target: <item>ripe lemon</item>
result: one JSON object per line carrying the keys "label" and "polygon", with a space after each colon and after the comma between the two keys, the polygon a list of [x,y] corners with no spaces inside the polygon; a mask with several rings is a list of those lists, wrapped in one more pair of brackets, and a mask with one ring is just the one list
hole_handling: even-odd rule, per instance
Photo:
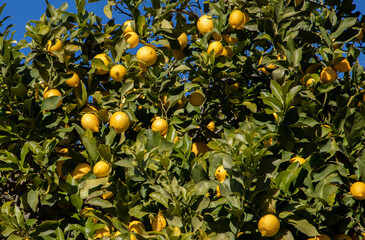
{"label": "ripe lemon", "polygon": [[245,23],[249,21],[249,15],[246,13],[239,10],[235,10],[233,11],[232,11],[229,17],[229,22],[230,26],[234,29],[237,29],[242,30]]}
{"label": "ripe lemon", "polygon": [[323,83],[335,82],[334,81],[336,80],[338,76],[337,77],[337,72],[331,67],[327,67],[323,68],[320,74],[320,78]]}
{"label": "ripe lemon", "polygon": [[[137,221],[134,221],[130,222],[129,226],[128,228],[130,232],[136,232],[134,233],[142,234],[145,228],[144,226],[141,222],[136,220]],[[136,240],[136,237],[131,233],[130,236],[131,240]]]}
{"label": "ripe lemon", "polygon": [[153,132],[159,132],[161,136],[165,135],[167,133],[168,129],[168,125],[166,121],[167,120],[165,120],[161,118],[156,118],[153,122],[151,126],[151,128]]}
{"label": "ripe lemon", "polygon": [[127,69],[122,65],[118,64],[114,66],[110,69],[110,77],[115,81],[119,82],[123,80],[125,75],[127,71]]}
{"label": "ripe lemon", "polygon": [[353,240],[351,237],[345,234],[338,234],[340,235],[335,235],[334,238],[334,240]]}
{"label": "ripe lemon", "polygon": [[[84,218],[92,216],[92,211],[96,209],[94,209],[89,207],[85,207],[87,208],[83,208],[80,212],[80,215]],[[99,220],[93,217],[92,218],[92,220],[95,225],[98,221]]]}
{"label": "ripe lemon", "polygon": [[108,192],[106,193],[105,193],[101,195],[102,199],[106,200],[111,198],[115,195],[114,194],[113,192]]}
{"label": "ripe lemon", "polygon": [[332,64],[333,69],[338,72],[347,72],[351,70],[351,67],[349,62],[346,58],[342,57],[338,57],[333,60],[331,66]]}
{"label": "ripe lemon", "polygon": [[211,31],[212,31],[213,27],[213,20],[211,16],[204,15],[200,17],[197,22],[197,28],[199,32],[203,35]]}
{"label": "ripe lemon", "polygon": [[315,79],[311,78],[309,79],[308,79],[306,83],[306,87],[309,88],[313,87],[315,83]]}
{"label": "ripe lemon", "polygon": [[356,182],[352,184],[350,188],[350,192],[356,200],[364,200],[365,198],[365,183],[361,182]]}
{"label": "ripe lemon", "polygon": [[91,166],[87,163],[79,163],[72,172],[71,175],[75,180],[79,180],[80,179],[89,172],[92,171]]}
{"label": "ripe lemon", "polygon": [[307,239],[308,240],[331,240],[331,239],[328,235],[324,234],[321,234],[317,236],[316,237]]}
{"label": "ripe lemon", "polygon": [[163,230],[166,226],[166,221],[164,217],[160,212],[153,220],[151,218],[151,223],[152,229],[153,231],[157,231],[159,232]]}
{"label": "ripe lemon", "polygon": [[[272,70],[276,68],[277,68],[277,66],[273,64],[270,63],[268,66],[259,68],[258,71],[262,71],[263,73],[267,75],[271,73],[265,69],[270,69]],[[259,65],[260,65],[262,60],[262,55],[259,61]]]}
{"label": "ripe lemon", "polygon": [[124,29],[124,33],[133,32],[135,31],[133,30],[131,24],[132,20],[127,20],[129,21],[124,22],[123,27],[125,27]]}
{"label": "ripe lemon", "polygon": [[118,134],[126,131],[128,128],[130,124],[130,120],[127,114],[121,111],[113,113],[113,114],[110,119],[110,126],[114,128]]}
{"label": "ripe lemon", "polygon": [[180,45],[180,49],[182,50],[187,46],[188,40],[186,33],[182,33],[177,39]]}
{"label": "ripe lemon", "polygon": [[223,46],[221,42],[217,41],[213,41],[213,42],[209,44],[207,52],[210,53],[212,51],[216,52],[215,53],[215,58],[219,57],[222,54],[223,50]]}
{"label": "ripe lemon", "polygon": [[[50,89],[49,91],[47,87],[44,92],[44,98],[46,99],[53,96],[58,96],[62,97],[62,95],[60,91],[56,89]],[[57,105],[57,108],[61,106],[62,102],[62,98]]]}
{"label": "ripe lemon", "polygon": [[52,51],[57,51],[61,50],[62,46],[62,42],[58,39],[56,39],[56,43],[53,45],[52,46],[52,41],[50,40],[48,41],[46,47],[47,45],[47,51],[54,52]]}
{"label": "ripe lemon", "polygon": [[93,132],[99,132],[99,125],[100,125],[98,117],[94,114],[90,113],[87,113],[83,115],[81,119],[81,123],[82,127],[86,130],[89,129]]}
{"label": "ripe lemon", "polygon": [[219,185],[217,185],[216,190],[216,196],[218,197],[222,197],[220,190]]}
{"label": "ripe lemon", "polygon": [[108,175],[110,170],[110,166],[107,162],[103,161],[99,161],[94,165],[93,172],[97,178],[101,178],[109,176]]}
{"label": "ripe lemon", "polygon": [[[109,63],[110,62],[105,53],[103,53],[96,55],[94,58],[94,59],[97,58],[103,61],[103,62],[107,67]],[[96,74],[100,75],[104,75],[108,73],[109,71],[99,68],[97,68],[96,73]]]}
{"label": "ripe lemon", "polygon": [[289,160],[290,163],[299,162],[300,166],[301,165],[307,161],[303,158],[301,157],[294,157]]}
{"label": "ripe lemon", "polygon": [[185,58],[185,54],[184,51],[175,49],[171,50],[173,51],[174,58],[177,60],[181,60]]}
{"label": "ripe lemon", "polygon": [[195,156],[199,157],[197,156],[203,155],[210,150],[208,146],[206,146],[208,145],[202,142],[194,142],[192,145],[192,150],[191,150],[195,155]]}
{"label": "ripe lemon", "polygon": [[271,237],[273,236],[279,231],[280,227],[280,223],[278,219],[275,215],[271,214],[264,215],[266,216],[261,217],[258,223],[258,229],[262,236],[265,237]]}
{"label": "ripe lemon", "polygon": [[73,73],[72,77],[71,77],[65,81],[68,86],[73,87],[77,87],[80,81],[79,75],[75,72],[74,71],[71,71],[67,73]]}
{"label": "ripe lemon", "polygon": [[236,44],[239,40],[238,38],[232,37],[228,34],[226,33],[227,34],[223,34],[223,38],[228,44],[232,45]]}
{"label": "ripe lemon", "polygon": [[168,96],[167,92],[162,92],[160,98],[165,108],[168,108],[171,102],[169,101],[167,101]]}
{"label": "ripe lemon", "polygon": [[189,103],[194,106],[201,106],[203,103],[205,99],[205,97],[202,93],[198,91],[196,91],[192,92],[189,96]]}
{"label": "ripe lemon", "polygon": [[125,40],[130,44],[130,49],[132,49],[136,47],[139,43],[139,36],[134,32],[127,32],[129,33],[125,33],[124,36]]}
{"label": "ripe lemon", "polygon": [[215,176],[218,181],[223,182],[225,179],[227,175],[227,172],[222,165],[218,167],[215,172]]}
{"label": "ripe lemon", "polygon": [[101,229],[97,229],[95,234],[96,234],[94,238],[95,239],[101,238],[104,237],[108,237],[110,236],[110,232],[108,227],[105,227]]}
{"label": "ripe lemon", "polygon": [[234,53],[232,49],[230,48],[232,47],[226,46],[223,48],[222,54],[220,55],[227,57],[228,59],[232,59],[234,55]]}
{"label": "ripe lemon", "polygon": [[141,47],[137,52],[137,54],[136,56],[138,60],[143,62],[146,66],[152,66],[157,60],[157,54],[155,50],[152,47],[148,46],[143,46],[145,47]]}
{"label": "ripe lemon", "polygon": [[215,128],[215,124],[212,120],[211,123],[210,121],[206,127],[211,131],[214,132]]}

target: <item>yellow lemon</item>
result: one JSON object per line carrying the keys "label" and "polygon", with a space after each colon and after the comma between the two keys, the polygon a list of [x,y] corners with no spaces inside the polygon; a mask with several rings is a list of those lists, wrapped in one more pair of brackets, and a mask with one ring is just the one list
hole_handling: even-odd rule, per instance
{"label": "yellow lemon", "polygon": [[126,131],[129,127],[130,123],[130,120],[127,114],[121,111],[113,113],[113,114],[110,119],[110,126],[114,128],[118,134]]}
{"label": "yellow lemon", "polygon": [[115,195],[114,194],[113,192],[108,192],[106,193],[105,193],[101,195],[102,199],[106,200],[111,198]]}
{"label": "yellow lemon", "polygon": [[185,58],[185,54],[184,51],[176,49],[171,50],[173,51],[174,58],[178,60],[181,60]]}
{"label": "yellow lemon", "polygon": [[321,234],[317,236],[316,237],[307,239],[308,240],[331,240],[331,239],[328,235],[324,234]]}
{"label": "yellow lemon", "polygon": [[79,163],[72,172],[71,175],[75,180],[79,180],[80,179],[89,172],[92,171],[91,166],[87,163]]}
{"label": "yellow lemon", "polygon": [[160,212],[155,218],[156,219],[151,220],[151,224],[153,232],[154,231],[159,231],[159,232],[166,227],[166,221],[164,217]]}
{"label": "yellow lemon", "polygon": [[320,74],[320,78],[323,83],[325,83],[334,82],[337,78],[338,77],[336,71],[331,67],[326,67],[324,68],[323,68]]}
{"label": "yellow lemon", "polygon": [[[46,99],[53,96],[58,96],[62,97],[62,95],[60,91],[56,89],[54,89],[46,90],[49,88],[46,88],[44,92],[44,98]],[[57,108],[61,106],[62,102],[62,98],[57,105]]]}
{"label": "yellow lemon", "polygon": [[315,79],[311,78],[309,79],[308,79],[306,83],[306,87],[309,88],[313,87],[315,83]]}
{"label": "yellow lemon", "polygon": [[165,108],[168,108],[171,102],[169,101],[167,101],[168,96],[167,92],[163,92],[162,91],[161,96],[160,98]]}
{"label": "yellow lemon", "polygon": [[161,136],[165,135],[167,133],[168,129],[168,125],[166,121],[167,120],[165,120],[161,118],[158,118],[154,120],[151,126],[152,131],[155,132],[159,132]]}
{"label": "yellow lemon", "polygon": [[234,53],[231,47],[227,46],[226,45],[223,49],[222,54],[220,55],[227,57],[228,59],[232,59],[234,55]]}
{"label": "yellow lemon", "polygon": [[221,42],[217,41],[213,41],[213,42],[209,44],[207,52],[210,53],[212,52],[210,51],[214,51],[215,53],[215,58],[219,57],[222,54],[223,50],[223,46]]}
{"label": "yellow lemon", "polygon": [[61,50],[62,46],[62,42],[58,39],[56,39],[56,43],[53,45],[52,46],[52,42],[50,39],[47,43],[47,51],[54,52],[52,51],[57,51]]}
{"label": "yellow lemon", "polygon": [[210,121],[206,127],[211,131],[214,132],[215,128],[215,124],[212,120],[211,123]]}
{"label": "yellow lemon", "polygon": [[223,38],[228,44],[232,45],[236,44],[239,40],[238,38],[232,37],[228,34],[226,33],[227,34],[223,34]]}
{"label": "yellow lemon", "polygon": [[108,175],[110,170],[110,166],[107,162],[103,161],[99,161],[94,165],[93,172],[97,178],[101,178],[109,176]]}
{"label": "yellow lemon", "polygon": [[220,190],[219,185],[217,185],[216,190],[216,196],[218,197],[222,197]]}
{"label": "yellow lemon", "polygon": [[77,87],[80,81],[79,75],[74,71],[71,71],[67,73],[73,73],[72,77],[71,77],[65,81],[68,86],[73,87]]}
{"label": "yellow lemon", "polygon": [[294,157],[289,160],[290,163],[299,162],[300,166],[301,165],[307,161],[303,158],[301,157]]}
{"label": "yellow lemon", "polygon": [[229,22],[230,26],[234,29],[237,29],[242,30],[245,23],[249,21],[249,15],[246,13],[239,10],[235,10],[233,11],[232,11],[229,17]]}
{"label": "yellow lemon", "polygon": [[189,103],[194,106],[201,106],[203,103],[205,99],[205,97],[202,93],[198,91],[196,91],[192,92],[189,96]]}
{"label": "yellow lemon", "polygon": [[[97,58],[103,61],[104,65],[108,66],[109,62],[110,62],[105,53],[100,53],[102,54],[98,54],[93,58],[95,59]],[[109,71],[99,68],[97,68],[96,73],[96,74],[100,75],[104,75],[108,73]]]}
{"label": "yellow lemon", "polygon": [[89,129],[93,132],[99,132],[99,125],[100,125],[98,117],[94,114],[90,113],[87,113],[83,115],[81,119],[81,123],[82,127],[86,130]]}
{"label": "yellow lemon", "polygon": [[97,229],[95,235],[94,239],[105,237],[109,237],[110,236],[110,232],[108,227],[105,227],[101,229]]}
{"label": "yellow lemon", "polygon": [[133,30],[131,24],[132,20],[127,20],[129,21],[124,22],[123,27],[125,27],[124,29],[124,33],[133,32],[135,31]]}
{"label": "yellow lemon", "polygon": [[132,49],[136,47],[139,43],[139,36],[134,32],[127,32],[129,33],[125,33],[124,36],[125,40],[130,44],[130,49]]}
{"label": "yellow lemon", "polygon": [[123,80],[125,75],[127,71],[127,69],[122,65],[118,64],[114,66],[110,69],[110,77],[115,81],[119,82]]}
{"label": "yellow lemon", "polygon": [[208,145],[202,142],[194,142],[192,145],[192,150],[191,150],[195,155],[195,156],[199,157],[197,156],[203,155],[210,150],[208,146],[206,146]]}
{"label": "yellow lemon", "polygon": [[271,214],[264,215],[266,216],[261,217],[258,223],[258,229],[262,236],[265,237],[271,237],[273,236],[279,231],[280,227],[280,223],[278,219],[275,215]]}
{"label": "yellow lemon", "polygon": [[225,179],[227,175],[227,172],[222,165],[218,167],[215,172],[215,176],[218,181],[223,182]]}
{"label": "yellow lemon", "polygon": [[331,66],[332,64],[333,69],[337,71],[338,72],[347,72],[351,70],[351,67],[349,62],[346,58],[342,57],[338,57],[333,60]]}
{"label": "yellow lemon", "polygon": [[[273,64],[270,63],[268,66],[259,68],[258,71],[262,71],[263,73],[267,75],[271,73],[265,69],[272,69],[270,70],[277,68],[277,66]],[[259,65],[260,65],[262,60],[262,55],[259,61]]]}
{"label": "yellow lemon", "polygon": [[340,235],[335,235],[334,238],[334,240],[353,240],[351,237],[345,234],[338,234]]}
{"label": "yellow lemon", "polygon": [[213,27],[213,20],[211,16],[204,15],[200,17],[197,22],[197,28],[199,32],[203,35],[211,31],[212,31]]}
{"label": "yellow lemon", "polygon": [[365,183],[361,182],[356,182],[352,184],[350,188],[350,192],[356,200],[364,200],[365,198]]}
{"label": "yellow lemon", "polygon": [[[144,226],[141,222],[136,220],[137,221],[134,221],[130,222],[129,226],[128,228],[130,232],[136,232],[134,233],[142,234],[145,228]],[[136,237],[131,233],[130,236],[131,240],[136,240]]]}
{"label": "yellow lemon", "polygon": [[186,33],[182,33],[177,39],[180,45],[180,49],[182,50],[187,46],[188,40]]}
{"label": "yellow lemon", "polygon": [[141,47],[137,52],[136,56],[138,60],[143,62],[146,66],[152,66],[157,60],[157,54],[155,50],[152,47],[148,46],[143,46],[145,47]]}

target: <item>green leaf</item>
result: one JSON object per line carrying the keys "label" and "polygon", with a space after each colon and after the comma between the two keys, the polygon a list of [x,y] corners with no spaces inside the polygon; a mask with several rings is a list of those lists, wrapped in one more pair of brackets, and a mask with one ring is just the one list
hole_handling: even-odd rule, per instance
{"label": "green leaf", "polygon": [[58,96],[54,96],[47,98],[42,101],[41,110],[44,111],[48,110],[52,110],[56,109],[60,101],[62,101],[62,97]]}
{"label": "green leaf", "polygon": [[305,219],[302,219],[298,217],[292,217],[288,219],[288,223],[292,225],[297,229],[308,236],[315,236],[319,235],[319,234],[316,228]]}
{"label": "green leaf", "polygon": [[334,32],[330,34],[330,39],[335,39],[343,33],[344,31],[345,30],[355,25],[357,20],[357,18],[353,17],[349,17],[341,20],[339,25],[335,32]]}
{"label": "green leaf", "polygon": [[151,193],[150,195],[148,195],[159,203],[166,207],[167,209],[169,206],[168,201],[169,200],[165,198],[162,194],[155,192]]}
{"label": "green leaf", "polygon": [[332,40],[331,42],[330,37],[326,29],[321,26],[319,26],[319,28],[321,32],[323,39],[327,45],[327,47],[331,47],[332,43]]}
{"label": "green leaf", "polygon": [[112,18],[112,6],[108,4],[106,6],[105,4],[104,11],[103,9],[105,15],[110,19]]}
{"label": "green leaf", "polygon": [[27,202],[28,204],[34,212],[36,212],[38,203],[39,203],[39,191],[30,190],[27,194]]}
{"label": "green leaf", "polygon": [[274,95],[276,99],[278,99],[282,106],[284,105],[283,94],[282,89],[281,91],[281,87],[279,83],[273,80],[270,82],[270,86],[272,94]]}
{"label": "green leaf", "polygon": [[93,136],[93,134],[89,128],[88,130],[86,130],[84,135],[82,137],[82,142],[86,149],[92,161],[95,163],[98,161],[99,157],[98,149],[96,140]]}
{"label": "green leaf", "polygon": [[146,19],[144,15],[140,15],[138,18],[137,23],[137,30],[139,34],[143,36],[144,34],[144,30],[146,23]]}
{"label": "green leaf", "polygon": [[83,205],[83,201],[78,195],[74,194],[72,194],[70,198],[71,204],[78,209],[81,209]]}
{"label": "green leaf", "polygon": [[104,200],[100,198],[93,198],[89,200],[88,199],[87,204],[88,204],[101,207],[104,208],[112,208],[114,207],[113,204],[106,200]]}
{"label": "green leaf", "polygon": [[360,113],[356,112],[354,112],[354,113],[347,117],[345,121],[344,129],[346,138],[350,145],[352,145],[353,141],[357,138],[361,137],[363,133],[364,129],[364,123],[365,125],[364,119]]}
{"label": "green leaf", "polygon": [[123,96],[134,87],[134,81],[128,81],[124,83],[120,91],[120,95]]}
{"label": "green leaf", "polygon": [[142,205],[138,205],[130,209],[128,213],[132,216],[140,219],[149,214],[150,213],[146,211],[142,211],[145,210],[143,206]]}

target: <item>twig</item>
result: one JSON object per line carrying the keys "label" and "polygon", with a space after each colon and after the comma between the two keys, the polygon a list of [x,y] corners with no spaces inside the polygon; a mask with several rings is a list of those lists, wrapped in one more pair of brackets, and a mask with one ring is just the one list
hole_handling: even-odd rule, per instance
{"label": "twig", "polygon": [[196,20],[198,20],[199,17],[194,13],[183,9],[173,9],[169,11],[172,13],[181,13],[186,14],[192,17]]}
{"label": "twig", "polygon": [[119,6],[115,5],[115,7],[119,12],[120,13],[124,14],[132,18],[133,18],[133,15],[130,14],[121,9]]}

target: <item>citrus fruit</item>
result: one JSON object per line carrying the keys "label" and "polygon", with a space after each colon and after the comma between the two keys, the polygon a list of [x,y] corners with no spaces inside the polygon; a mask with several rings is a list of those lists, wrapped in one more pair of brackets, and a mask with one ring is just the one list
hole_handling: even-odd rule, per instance
{"label": "citrus fruit", "polygon": [[152,47],[148,46],[143,46],[145,47],[141,47],[137,52],[136,56],[138,60],[143,62],[146,66],[152,66],[157,60],[157,56],[156,52]]}
{"label": "citrus fruit", "polygon": [[57,161],[56,164],[56,171],[59,177],[63,177],[62,171],[62,167],[65,161],[66,160],[60,160],[62,161]]}
{"label": "citrus fruit", "polygon": [[175,106],[179,109],[184,108],[186,104],[186,100],[187,100],[184,94],[181,99],[178,100]]}
{"label": "citrus fruit", "polygon": [[214,40],[217,41],[221,41],[222,39],[222,38],[217,32],[213,32],[213,34],[212,35]]}
{"label": "citrus fruit", "polygon": [[320,74],[320,78],[323,83],[325,83],[334,82],[337,78],[338,77],[336,71],[331,67],[326,67],[324,68],[323,68]]}
{"label": "citrus fruit", "polygon": [[361,182],[356,182],[352,184],[350,188],[350,192],[356,200],[364,200],[365,198],[365,183]]}
{"label": "citrus fruit", "polygon": [[185,54],[184,51],[176,49],[171,50],[173,51],[174,58],[178,60],[181,60],[185,58]]}
{"label": "citrus fruit", "polygon": [[132,24],[131,26],[132,20],[127,20],[129,21],[124,22],[123,27],[125,27],[124,29],[124,33],[133,32],[135,31],[132,29]]}
{"label": "citrus fruit", "polygon": [[81,123],[82,127],[86,130],[89,129],[93,132],[99,132],[99,125],[100,125],[98,117],[95,114],[91,113],[87,113],[83,115],[81,119]]}
{"label": "citrus fruit", "polygon": [[125,75],[127,71],[127,70],[123,65],[117,64],[118,65],[114,65],[110,70],[110,77],[115,81],[119,82],[123,80]]}
{"label": "citrus fruit", "polygon": [[223,50],[223,46],[221,42],[217,41],[213,41],[213,42],[209,44],[207,52],[210,53],[212,52],[210,51],[214,51],[215,53],[215,58],[219,57],[222,54]]}
{"label": "citrus fruit", "polygon": [[[275,65],[270,63],[268,66],[259,68],[258,67],[258,71],[262,71],[263,73],[267,75],[271,73],[270,72],[266,70],[268,69],[272,70],[278,67],[276,66]],[[260,65],[262,60],[262,55],[261,57],[258,64]]]}
{"label": "citrus fruit", "polygon": [[171,102],[169,101],[167,101],[168,96],[167,92],[162,92],[160,98],[165,108],[168,108]]}
{"label": "citrus fruit", "polygon": [[217,185],[216,190],[216,196],[218,197],[222,197],[220,190],[219,185]]}
{"label": "citrus fruit", "polygon": [[248,14],[239,10],[235,10],[233,11],[232,11],[229,17],[229,23],[231,27],[231,28],[236,29],[242,30],[245,23],[249,21],[249,17]]}
{"label": "citrus fruit", "polygon": [[258,229],[262,236],[265,237],[271,237],[273,236],[279,231],[280,227],[280,223],[278,219],[275,215],[271,214],[264,215],[266,216],[261,217],[258,223]]}
{"label": "citrus fruit", "polygon": [[[58,96],[62,97],[62,95],[60,91],[56,89],[54,89],[46,90],[49,88],[46,88],[44,94],[44,98],[46,99],[53,96]],[[61,106],[62,102],[62,98],[57,105],[57,108]]]}
{"label": "citrus fruit", "polygon": [[151,126],[152,131],[155,132],[159,132],[161,136],[165,135],[167,133],[168,129],[168,125],[166,121],[167,120],[165,120],[161,118],[158,118],[154,120]]}
{"label": "citrus fruit", "polygon": [[151,222],[152,230],[155,231],[159,231],[159,232],[166,227],[166,221],[164,217],[160,212],[153,220],[151,218]]}
{"label": "citrus fruit", "polygon": [[109,237],[110,235],[110,231],[108,227],[106,225],[106,227],[99,229],[96,230],[94,239],[96,239],[104,237]]}
{"label": "citrus fruit", "polygon": [[197,156],[203,155],[210,150],[208,146],[203,142],[194,142],[192,145],[192,150],[191,150],[195,155],[195,156],[199,157]]}
{"label": "citrus fruit", "polygon": [[67,73],[73,73],[72,77],[71,77],[65,81],[68,86],[73,87],[77,87],[80,81],[79,75],[75,72],[74,71],[71,71]]}
{"label": "citrus fruit", "polygon": [[114,194],[113,192],[108,192],[106,193],[105,193],[101,195],[102,199],[106,200],[111,198],[115,195]]}
{"label": "citrus fruit", "polygon": [[[100,53],[102,54],[98,54],[93,58],[96,59],[96,58],[102,60],[105,66],[108,66],[109,62],[110,62],[105,53]],[[96,70],[96,74],[100,75],[104,75],[108,73],[109,71],[99,68],[95,68],[98,70]]]}
{"label": "citrus fruit", "polygon": [[214,132],[215,128],[215,123],[212,121],[208,123],[207,127],[210,131]]}
{"label": "citrus fruit", "polygon": [[227,175],[227,172],[222,165],[218,167],[215,172],[215,176],[218,181],[223,182],[225,179]]}
{"label": "citrus fruit", "polygon": [[[130,232],[136,232],[134,233],[142,234],[145,228],[143,224],[139,221],[135,220],[135,221],[130,222],[128,229]],[[131,233],[130,236],[131,240],[136,240],[136,237]]]}
{"label": "citrus fruit", "polygon": [[331,239],[328,235],[324,234],[321,234],[317,236],[316,237],[307,239],[308,240],[331,240]]}
{"label": "citrus fruit", "polygon": [[232,45],[236,44],[239,40],[239,39],[235,37],[231,37],[230,35],[226,33],[227,34],[223,34],[223,38],[228,44]]}
{"label": "citrus fruit", "polygon": [[228,59],[232,59],[234,55],[234,53],[231,48],[232,47],[226,46],[223,48],[223,50],[221,55],[227,57]]}
{"label": "citrus fruit", "polygon": [[139,43],[139,35],[138,37],[137,33],[133,32],[127,32],[129,33],[125,33],[124,36],[125,40],[130,44],[130,49],[132,49],[136,47]]}
{"label": "citrus fruit", "polygon": [[110,166],[107,162],[103,161],[99,161],[94,165],[93,172],[97,178],[101,178],[109,176],[108,175],[110,170]]}
{"label": "citrus fruit", "polygon": [[340,235],[335,235],[334,238],[334,240],[353,240],[351,237],[345,234],[338,234]]}
{"label": "citrus fruit", "polygon": [[203,35],[211,31],[212,31],[213,27],[213,19],[212,17],[207,15],[204,15],[200,17],[197,22],[197,28],[199,32]]}
{"label": "citrus fruit", "polygon": [[306,87],[309,88],[313,87],[315,83],[315,79],[313,78],[311,78],[307,80],[306,83]]}
{"label": "citrus fruit", "polygon": [[300,166],[301,165],[306,161],[304,158],[300,157],[294,157],[289,160],[290,163],[299,162]]}
{"label": "citrus fruit", "polygon": [[186,33],[182,33],[177,39],[180,45],[180,49],[182,50],[187,46],[188,40]]}
{"label": "citrus fruit", "polygon": [[198,91],[196,91],[192,92],[189,96],[189,103],[194,106],[201,106],[203,103],[205,99],[205,97],[202,93]]}
{"label": "citrus fruit", "polygon": [[118,134],[126,131],[128,128],[130,124],[130,120],[127,114],[119,111],[120,112],[117,112],[113,113],[110,119],[110,126],[114,128]]}
{"label": "citrus fruit", "polygon": [[351,70],[351,67],[349,62],[346,58],[342,57],[338,57],[333,60],[331,66],[332,64],[333,69],[338,72],[347,72]]}
{"label": "citrus fruit", "polygon": [[72,172],[71,175],[75,180],[79,180],[80,179],[89,172],[92,171],[91,166],[87,163],[79,163]]}
{"label": "citrus fruit", "polygon": [[233,83],[228,85],[228,83],[225,87],[225,93],[227,96],[232,95],[236,93],[237,93],[237,92],[239,88],[239,82],[237,82]]}
{"label": "citrus fruit", "polygon": [[50,39],[47,43],[47,51],[54,52],[52,51],[57,51],[61,50],[62,46],[62,42],[58,39],[56,39],[56,43],[53,45],[52,46],[52,42]]}

